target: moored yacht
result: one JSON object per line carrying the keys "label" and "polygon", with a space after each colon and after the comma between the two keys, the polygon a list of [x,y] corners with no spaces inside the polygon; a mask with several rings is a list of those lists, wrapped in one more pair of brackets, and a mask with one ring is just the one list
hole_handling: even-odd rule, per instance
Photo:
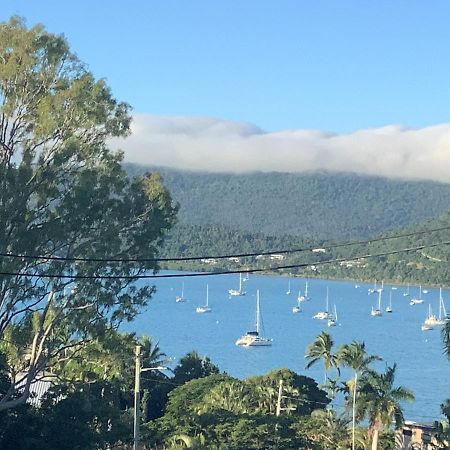
{"label": "moored yacht", "polygon": [[229,289],[228,293],[229,293],[230,296],[245,296],[246,294],[242,287],[242,273],[240,273],[239,276],[239,289]]}
{"label": "moored yacht", "polygon": [[212,311],[212,310],[209,306],[209,288],[207,284],[206,289],[206,304],[203,306],[199,306],[196,308],[196,312],[199,313],[207,313]]}
{"label": "moored yacht", "polygon": [[259,294],[259,290],[257,290],[256,303],[256,316],[255,331],[249,331],[243,336],[236,340],[235,344],[241,346],[247,347],[254,346],[272,346],[272,339],[266,337],[260,336],[260,313]]}

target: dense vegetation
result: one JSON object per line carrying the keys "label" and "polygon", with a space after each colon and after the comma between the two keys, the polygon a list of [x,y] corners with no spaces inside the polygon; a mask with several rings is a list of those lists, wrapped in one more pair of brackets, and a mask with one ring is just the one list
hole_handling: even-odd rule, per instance
{"label": "dense vegetation", "polygon": [[[287,235],[318,239],[343,239],[372,236],[391,230],[404,227],[437,217],[448,211],[450,207],[450,185],[423,181],[403,181],[352,174],[316,173],[291,174],[285,173],[249,173],[241,175],[186,172],[157,167],[173,197],[180,204],[179,222],[184,225],[220,225],[232,230],[275,236]],[[126,164],[125,168],[129,174],[141,173],[149,168]]]}
{"label": "dense vegetation", "polygon": [[[390,450],[394,448],[393,423],[397,428],[403,423],[402,402],[414,399],[411,391],[395,383],[396,366],[386,367],[381,371],[375,370],[372,364],[382,358],[367,353],[364,343],[356,341],[335,348],[332,337],[324,331],[306,348],[306,365],[323,364],[327,382],[320,386],[312,378],[286,369],[278,369],[265,374],[240,380],[223,373],[207,358],[192,352],[182,357],[170,376],[156,371],[141,373],[141,449],[176,450],[186,448],[201,450],[258,450],[263,448],[269,450],[350,450],[353,441],[357,450],[377,449]],[[136,343],[143,347],[143,368],[159,366],[166,355],[149,339],[137,340],[135,336],[110,330],[106,339],[90,343],[69,366],[59,366],[52,375],[53,383],[48,391],[31,402],[0,413],[0,449],[23,450],[40,449],[53,450],[130,449],[132,445],[133,415],[133,350]],[[0,390],[6,390],[10,382],[6,362],[0,355]],[[447,419],[436,442],[436,449],[447,449],[448,425]],[[445,328],[444,339],[448,350],[450,326]],[[448,418],[450,411],[448,399],[441,407]],[[348,368],[344,377],[338,369]],[[356,424],[354,435],[352,423],[353,416]]]}
{"label": "dense vegetation", "polygon": [[[239,262],[226,259],[217,260],[213,263],[197,262],[177,262],[167,263],[166,267],[174,269],[207,270],[206,271],[259,269],[271,272],[275,266],[299,266],[277,271],[277,273],[311,277],[349,279],[365,281],[382,280],[398,283],[420,283],[430,285],[449,285],[450,271],[448,262],[450,258],[450,246],[445,244],[433,247],[379,257],[357,258],[357,256],[370,255],[394,252],[398,250],[436,244],[450,241],[450,230],[445,230],[371,242],[334,248],[332,244],[341,241],[313,241],[291,236],[266,236],[262,234],[245,233],[218,226],[201,226],[177,225],[171,232],[162,250],[162,254],[169,256],[203,256],[274,252],[281,250],[323,248],[324,252],[314,252],[310,251],[289,253],[281,261],[271,260],[269,256],[240,258]],[[416,226],[397,230],[393,233],[383,235],[387,237],[398,234],[409,234],[424,230],[443,228],[450,226],[450,216],[446,214],[441,217]],[[323,264],[323,262],[343,259],[348,260]]]}

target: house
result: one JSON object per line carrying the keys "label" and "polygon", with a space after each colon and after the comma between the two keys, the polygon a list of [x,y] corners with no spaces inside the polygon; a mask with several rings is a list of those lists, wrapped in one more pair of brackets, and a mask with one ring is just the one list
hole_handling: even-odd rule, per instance
{"label": "house", "polygon": [[436,438],[440,431],[440,425],[437,421],[425,424],[412,421],[405,421],[403,427],[395,432],[395,448],[399,450],[431,450],[435,448]]}

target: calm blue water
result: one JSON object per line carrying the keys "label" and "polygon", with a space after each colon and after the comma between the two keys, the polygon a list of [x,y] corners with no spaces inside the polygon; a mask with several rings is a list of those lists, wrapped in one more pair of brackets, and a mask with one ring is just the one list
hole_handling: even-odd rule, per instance
{"label": "calm blue water", "polygon": [[[275,368],[287,367],[301,374],[309,376],[322,384],[324,376],[321,363],[305,371],[305,348],[323,330],[327,330],[338,345],[356,340],[365,341],[368,353],[383,356],[384,361],[378,369],[397,363],[397,383],[413,390],[417,400],[404,405],[406,419],[428,422],[439,417],[441,401],[450,396],[450,364],[443,355],[439,329],[423,332],[420,327],[426,315],[429,301],[437,314],[439,291],[433,288],[423,295],[424,304],[409,306],[409,297],[403,297],[404,287],[385,286],[383,294],[383,312],[392,291],[393,313],[374,318],[370,314],[371,306],[377,304],[377,294],[368,295],[368,290],[372,285],[361,284],[357,289],[352,282],[309,280],[310,301],[301,303],[302,313],[292,314],[299,288],[304,291],[305,279],[291,278],[291,295],[286,295],[288,278],[252,275],[244,285],[248,295],[241,297],[228,297],[228,288],[238,288],[239,277],[235,275],[221,275],[212,277],[184,278],[185,303],[175,303],[175,296],[180,295],[182,279],[149,280],[157,286],[157,292],[147,308],[126,330],[153,337],[167,355],[177,360],[192,349],[203,355],[208,356],[220,369],[240,378],[264,373]],[[273,347],[243,348],[235,346],[235,339],[254,327],[256,290],[259,289],[265,336],[273,338]],[[330,307],[336,303],[339,326],[328,328],[326,322],[312,319],[314,313],[325,309],[326,287],[328,287]],[[209,284],[209,302],[213,313],[197,314],[194,308],[206,302],[206,284]],[[450,309],[450,292],[443,291],[444,300]],[[418,295],[418,288],[410,287],[411,296]]]}

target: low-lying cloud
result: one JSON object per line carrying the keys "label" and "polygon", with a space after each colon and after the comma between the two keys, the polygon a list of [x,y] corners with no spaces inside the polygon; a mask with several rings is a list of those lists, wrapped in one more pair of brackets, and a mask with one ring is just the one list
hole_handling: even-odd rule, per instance
{"label": "low-lying cloud", "polygon": [[335,172],[350,172],[406,179],[425,179],[446,182],[450,182],[450,124],[445,124],[415,129],[395,125],[371,129],[364,129],[348,134],[338,134],[315,130],[287,130],[276,132],[266,132],[252,124],[209,118],[171,116],[135,115],[132,127],[132,135],[126,139],[113,141],[113,146],[125,151],[125,161],[147,165],[164,166],[186,170],[241,173],[251,171],[301,172],[323,170]]}

